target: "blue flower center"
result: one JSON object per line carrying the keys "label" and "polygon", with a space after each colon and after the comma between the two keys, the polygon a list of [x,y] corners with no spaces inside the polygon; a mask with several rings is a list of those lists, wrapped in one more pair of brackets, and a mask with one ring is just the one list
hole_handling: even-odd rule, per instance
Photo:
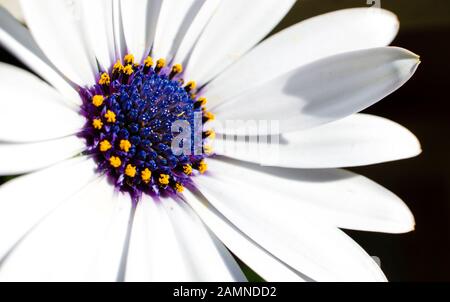
{"label": "blue flower center", "polygon": [[[99,173],[106,174],[120,191],[129,192],[135,201],[144,193],[154,196],[162,196],[180,193],[187,186],[191,184],[191,176],[204,173],[208,169],[204,159],[210,151],[205,142],[214,136],[214,131],[201,132],[201,124],[215,117],[205,109],[206,98],[196,96],[195,82],[184,83],[182,76],[182,66],[177,64],[166,68],[165,60],[161,59],[154,64],[150,56],[141,64],[135,63],[133,55],[126,55],[123,61],[117,61],[109,72],[101,73],[97,84],[89,88],[79,88],[83,100],[81,111],[88,121],[80,135],[86,140],[87,154],[91,155],[97,163]],[[200,119],[200,149],[193,143],[198,119]],[[174,140],[183,133],[184,139]],[[191,131],[187,136],[185,131]]]}

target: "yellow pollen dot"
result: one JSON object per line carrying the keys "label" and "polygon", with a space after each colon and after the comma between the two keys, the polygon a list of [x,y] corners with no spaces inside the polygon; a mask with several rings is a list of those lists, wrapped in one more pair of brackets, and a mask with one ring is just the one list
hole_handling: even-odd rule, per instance
{"label": "yellow pollen dot", "polygon": [[115,123],[116,121],[116,115],[113,111],[109,110],[105,113],[104,117],[108,120],[106,121],[110,123]]}
{"label": "yellow pollen dot", "polygon": [[148,67],[152,67],[154,63],[153,60],[153,58],[149,56],[144,60],[144,63],[147,68]]}
{"label": "yellow pollen dot", "polygon": [[181,64],[175,64],[172,68],[172,72],[178,74],[182,72],[183,70],[183,68]]}
{"label": "yellow pollen dot", "polygon": [[114,70],[119,71],[123,71],[124,67],[122,64],[121,60],[117,60],[117,61],[113,67]]}
{"label": "yellow pollen dot", "polygon": [[215,120],[215,115],[213,113],[209,112],[205,112],[204,115],[205,118],[207,118],[207,120]]}
{"label": "yellow pollen dot", "polygon": [[101,152],[105,152],[111,149],[112,147],[112,146],[109,141],[105,140],[104,140],[100,142],[100,150]]}
{"label": "yellow pollen dot", "polygon": [[198,168],[199,172],[202,174],[203,174],[207,171],[208,167],[208,166],[204,160],[203,160],[199,163]]}
{"label": "yellow pollen dot", "polygon": [[191,165],[187,164],[188,165],[184,165],[183,168],[183,172],[187,175],[191,175],[193,170]]}
{"label": "yellow pollen dot", "polygon": [[134,55],[130,54],[127,54],[124,58],[125,65],[126,64],[133,64],[134,62]]}
{"label": "yellow pollen dot", "polygon": [[122,163],[120,158],[115,156],[112,156],[109,160],[111,166],[115,168],[116,168],[120,167]]}
{"label": "yellow pollen dot", "polygon": [[196,101],[201,103],[201,106],[205,106],[207,103],[207,98],[203,97],[199,97],[201,98],[197,98],[199,99]]}
{"label": "yellow pollen dot", "polygon": [[102,74],[99,80],[99,84],[102,85],[109,85],[110,83],[110,78],[108,74],[108,72],[107,74],[106,72]]}
{"label": "yellow pollen dot", "polygon": [[122,151],[129,152],[130,149],[132,145],[128,140],[121,140],[120,143],[120,148]]}
{"label": "yellow pollen dot", "polygon": [[131,165],[132,164],[128,164],[126,167],[125,172],[126,175],[133,178],[136,176],[136,167]]}
{"label": "yellow pollen dot", "polygon": [[192,90],[196,89],[196,85],[197,86],[195,81],[190,81],[186,84],[186,88],[190,90]]}
{"label": "yellow pollen dot", "polygon": [[92,101],[93,105],[97,107],[99,107],[103,104],[104,100],[104,97],[101,95],[95,95],[94,97],[93,95]]}
{"label": "yellow pollen dot", "polygon": [[99,119],[94,119],[92,122],[92,124],[94,128],[99,130],[102,129],[103,125],[103,122]]}
{"label": "yellow pollen dot", "polygon": [[175,184],[175,189],[178,193],[182,193],[184,190],[184,186],[182,184],[178,183]]}
{"label": "yellow pollen dot", "polygon": [[123,71],[125,74],[130,75],[133,73],[133,69],[132,65],[128,65],[124,67]]}
{"label": "yellow pollen dot", "polygon": [[146,169],[141,172],[141,177],[144,182],[148,184],[150,181],[152,173],[151,172],[147,167]]}
{"label": "yellow pollen dot", "polygon": [[166,64],[166,60],[162,58],[160,59],[158,59],[157,62],[156,67],[159,69],[163,68],[163,66],[164,68]]}
{"label": "yellow pollen dot", "polygon": [[159,177],[159,183],[162,185],[168,185],[169,183],[169,175],[163,174],[162,173]]}
{"label": "yellow pollen dot", "polygon": [[209,155],[213,153],[213,150],[211,145],[204,145],[203,147],[205,154]]}
{"label": "yellow pollen dot", "polygon": [[210,139],[214,139],[216,138],[216,134],[214,130],[207,130],[209,131],[205,131],[207,132],[205,133],[208,138]]}

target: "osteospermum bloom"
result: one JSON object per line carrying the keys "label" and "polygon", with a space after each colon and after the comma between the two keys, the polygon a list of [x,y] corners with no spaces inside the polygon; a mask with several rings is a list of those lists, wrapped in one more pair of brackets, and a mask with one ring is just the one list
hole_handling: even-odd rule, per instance
{"label": "osteospermum bloom", "polygon": [[[334,280],[383,281],[385,276],[372,258],[340,229],[396,233],[412,231],[414,219],[406,205],[394,194],[364,177],[337,168],[365,165],[411,157],[420,153],[420,146],[414,135],[394,122],[358,112],[380,100],[401,86],[411,77],[419,63],[417,56],[401,48],[387,47],[399,31],[396,16],[386,11],[361,8],[333,12],[301,22],[259,43],[277,24],[294,4],[294,0],[207,0],[74,1],[22,0],[22,7],[29,31],[4,11],[0,10],[0,42],[50,85],[30,73],[5,64],[0,64],[0,173],[4,175],[26,174],[0,187],[0,280],[96,280],[115,281],[152,280],[195,281],[239,281],[245,278],[230,251],[268,281]],[[280,138],[276,159],[262,149],[256,154],[240,152],[241,148],[220,148],[225,144],[237,147],[244,141],[218,135],[214,144],[210,145],[215,133],[211,120],[222,122],[229,120],[279,120],[279,127],[256,135],[268,134]],[[170,146],[174,121],[183,118],[193,127],[196,114],[205,124],[200,133],[201,154],[175,154]],[[223,129],[223,134],[239,134],[243,127],[236,124]],[[269,156],[272,167],[261,166]]]}

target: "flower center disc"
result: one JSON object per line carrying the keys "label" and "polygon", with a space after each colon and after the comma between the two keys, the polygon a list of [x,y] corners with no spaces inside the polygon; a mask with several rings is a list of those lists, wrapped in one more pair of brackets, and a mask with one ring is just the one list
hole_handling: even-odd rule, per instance
{"label": "flower center disc", "polygon": [[[206,140],[214,135],[213,131],[200,132],[201,149],[197,155],[194,144],[186,151],[180,152],[174,149],[172,144],[176,136],[187,129],[192,133],[187,136],[194,139],[195,119],[199,117],[202,122],[214,119],[213,115],[205,110],[206,99],[195,97],[196,89],[195,82],[189,82],[185,85],[181,77],[182,67],[177,64],[167,68],[164,59],[159,59],[154,66],[152,57],[147,57],[142,64],[135,63],[133,55],[126,55],[123,61],[118,60],[109,73],[102,73],[97,84],[89,88],[79,88],[83,101],[81,112],[88,120],[80,135],[86,140],[88,154],[93,156],[97,163],[99,172],[108,175],[118,189],[130,193],[133,199],[138,199],[143,192],[154,196],[176,194],[182,192],[185,186],[190,183],[190,176],[205,172],[207,168],[204,159],[209,148],[205,144]],[[183,121],[187,128],[172,131],[175,121]],[[182,148],[186,141],[181,140],[177,147]]]}

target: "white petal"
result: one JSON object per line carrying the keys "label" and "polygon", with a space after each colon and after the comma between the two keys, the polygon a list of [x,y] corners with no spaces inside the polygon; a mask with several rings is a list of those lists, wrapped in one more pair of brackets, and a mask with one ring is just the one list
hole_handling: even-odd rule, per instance
{"label": "white petal", "polygon": [[0,8],[0,43],[9,51],[30,68],[44,79],[50,83],[64,95],[68,100],[79,104],[81,101],[78,94],[75,90],[56,70],[38,46],[27,29],[1,7]]}
{"label": "white petal", "polygon": [[87,30],[85,31],[89,41],[89,43],[103,71],[108,71],[112,65],[116,58],[115,53],[115,46],[113,22],[113,2],[110,0],[98,0],[94,1],[90,0],[81,0],[81,5],[82,13],[84,17]]}
{"label": "white petal", "polygon": [[134,218],[130,241],[126,268],[125,281],[174,281],[189,280],[190,276],[186,262],[177,241],[168,216],[160,202],[156,202],[150,197],[144,195],[142,199],[137,206]]}
{"label": "white petal", "polygon": [[[26,236],[13,250],[4,261],[0,271],[0,279],[10,281],[116,281],[119,271],[131,208],[131,200],[126,201],[113,197],[114,189],[104,177],[91,183],[78,193],[62,204]],[[109,247],[114,249],[108,250]],[[114,235],[113,231],[117,231]]]}
{"label": "white petal", "polygon": [[238,140],[225,136],[214,141],[215,153],[242,160],[261,164],[267,166],[275,166],[291,168],[332,168],[362,166],[414,157],[421,153],[421,147],[417,138],[407,129],[396,123],[380,117],[364,114],[354,114],[344,119],[307,130],[286,133],[279,136],[273,136],[270,141],[265,137],[260,137],[259,142],[255,139],[251,141]]}
{"label": "white petal", "polygon": [[67,77],[79,85],[91,85],[95,83],[95,75],[98,71],[97,66],[88,37],[84,34],[87,29],[80,1],[64,1],[42,0],[38,2],[34,0],[21,0],[22,7],[26,21],[37,43],[54,65]]}
{"label": "white petal", "polygon": [[280,32],[267,39],[253,49],[209,84],[207,90],[209,106],[214,106],[245,91],[259,86],[281,75],[298,67],[329,56],[350,51],[386,46],[390,44],[398,32],[399,24],[397,17],[392,13],[383,9],[360,8],[353,8],[333,12],[318,16],[299,23]]}
{"label": "white petal", "polygon": [[280,0],[275,2],[272,0],[249,0],[245,1],[237,0],[227,0],[221,2],[216,12],[200,37],[198,42],[194,48],[190,59],[186,69],[186,78],[195,80],[202,84],[206,83],[223,70],[237,60],[267,35],[280,21],[287,13],[295,2],[295,0]]}
{"label": "white petal", "polygon": [[112,3],[112,11],[114,46],[116,59],[120,59],[124,57],[127,52],[125,32],[123,21],[124,17],[123,16],[122,6],[121,5],[123,1],[119,0],[110,0]]}
{"label": "white petal", "polygon": [[[393,193],[372,181],[362,176],[343,170],[333,169],[319,170],[290,169],[263,167],[241,162],[210,160],[211,171],[220,171],[219,178],[236,182],[236,179],[243,179],[244,187],[253,187],[259,191],[256,196],[268,196],[278,195],[278,197],[267,203],[267,214],[271,213],[279,217],[290,217],[293,221],[302,211],[318,221],[343,228],[358,230],[391,233],[402,233],[412,231],[415,225],[413,216],[407,206]],[[270,200],[269,196],[262,200]],[[261,210],[263,205],[261,200]]]}
{"label": "white petal", "polygon": [[23,15],[21,10],[20,5],[17,0],[1,0],[0,3],[1,6],[5,6],[3,7],[8,10],[14,17],[21,21],[23,21]]}
{"label": "white petal", "polygon": [[192,49],[206,26],[211,19],[218,7],[222,0],[207,0],[209,1],[204,1],[202,6],[193,20],[181,42],[175,56],[174,62],[181,63],[185,65],[188,58]]}
{"label": "white petal", "polygon": [[73,134],[78,133],[85,123],[85,119],[74,110],[62,101],[62,96],[49,86],[37,77],[28,72],[13,66],[2,63],[0,63],[0,88],[2,95],[0,102],[0,141],[17,142],[27,142],[51,139],[67,136]]}
{"label": "white petal", "polygon": [[156,201],[145,195],[137,207],[134,219],[126,271],[125,281],[213,281],[211,280],[229,281],[243,278],[234,260],[209,234],[201,222],[190,209],[175,202],[167,200]]}
{"label": "white petal", "polygon": [[[222,176],[221,170],[215,170],[219,173],[205,177],[200,177],[196,180],[202,193],[221,213],[247,235],[282,261],[316,281],[385,281],[385,277],[380,269],[370,256],[365,253],[358,245],[337,228],[313,217],[307,212],[296,210],[295,214],[280,216],[278,211],[271,211],[267,208],[271,206],[271,210],[283,207],[283,200],[275,189],[270,195],[267,190],[261,190],[245,183],[241,179],[230,180]],[[246,174],[239,174],[242,178]]]}
{"label": "white petal", "polygon": [[180,44],[182,39],[185,35],[190,25],[206,0],[185,0],[181,1],[171,0],[163,1],[158,21],[155,38],[152,51],[152,55],[156,58],[166,58],[171,60]]}
{"label": "white petal", "polygon": [[173,226],[175,234],[186,259],[190,263],[192,274],[196,280],[206,281],[210,282],[215,281],[239,282],[246,281],[246,279],[235,260],[222,244],[215,236],[211,234],[197,215],[184,201],[176,201],[168,199],[162,202],[169,216]]}
{"label": "white petal", "polygon": [[94,173],[95,165],[93,161],[84,157],[77,157],[79,158],[69,160],[44,170],[14,179],[8,182],[0,187],[0,262],[11,249],[23,236],[61,203],[78,191],[94,178]]}
{"label": "white petal", "polygon": [[124,31],[128,52],[134,55],[137,61],[140,61],[149,54],[153,42],[155,37],[156,29],[156,25],[158,21],[161,8],[163,1],[161,0],[135,0],[133,1],[121,1],[121,7]]}
{"label": "white petal", "polygon": [[[340,119],[369,107],[385,97],[400,87],[411,78],[420,62],[416,55],[404,49],[391,47],[384,47],[357,51],[329,57],[299,68],[273,80],[265,85],[224,103],[213,110],[220,121],[233,120],[274,120],[280,122],[279,131],[284,132],[309,128]],[[231,133],[244,130],[238,125],[234,127],[229,127],[224,131]]]}
{"label": "white petal", "polygon": [[186,191],[183,196],[189,204],[204,222],[232,252],[267,281],[272,282],[285,282],[289,281],[294,282],[305,281],[301,276],[268,252],[239,230],[224,217],[203,197],[193,193]]}
{"label": "white petal", "polygon": [[70,136],[64,138],[33,143],[17,143],[12,144],[8,143],[0,143],[0,175],[15,175],[37,170],[69,158],[81,153],[85,148],[84,141],[75,136]]}

